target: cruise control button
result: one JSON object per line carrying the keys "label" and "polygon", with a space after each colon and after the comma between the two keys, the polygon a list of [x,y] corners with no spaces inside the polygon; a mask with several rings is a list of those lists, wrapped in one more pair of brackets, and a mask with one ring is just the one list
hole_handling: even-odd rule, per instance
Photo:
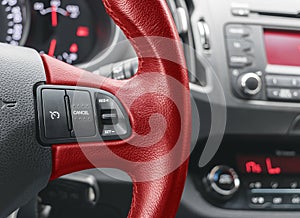
{"label": "cruise control button", "polygon": [[107,125],[117,124],[118,122],[118,115],[117,110],[113,109],[109,110],[105,109],[107,110],[101,110],[101,116],[102,124]]}
{"label": "cruise control button", "polygon": [[45,89],[43,90],[42,91],[42,95],[43,109],[44,119],[45,137],[49,139],[53,139],[68,138],[70,137],[70,133],[68,127],[67,114],[66,110],[64,97],[65,97],[65,90]]}
{"label": "cruise control button", "polygon": [[113,108],[114,106],[114,100],[110,97],[106,96],[108,95],[100,94],[101,93],[97,94],[97,104],[99,107],[99,109],[106,109],[108,110]]}
{"label": "cruise control button", "polygon": [[113,96],[109,96],[108,94],[98,93],[96,96],[96,105],[98,120],[99,130],[102,137],[105,137],[111,139],[111,140],[116,139],[122,138],[124,136],[128,135],[130,132],[130,125],[129,120],[125,113],[126,113],[124,109],[120,103],[117,98],[113,98]]}
{"label": "cruise control button", "polygon": [[94,120],[93,109],[91,99],[89,92],[85,91],[75,91],[67,90],[67,93],[69,97],[70,101],[70,106],[71,114],[72,118],[73,128],[72,136],[77,137],[88,137],[93,136],[96,134],[96,130]]}
{"label": "cruise control button", "polygon": [[112,136],[116,136],[118,135],[115,129],[114,130],[114,126],[106,126],[108,125],[104,126],[104,128],[101,135],[105,137]]}

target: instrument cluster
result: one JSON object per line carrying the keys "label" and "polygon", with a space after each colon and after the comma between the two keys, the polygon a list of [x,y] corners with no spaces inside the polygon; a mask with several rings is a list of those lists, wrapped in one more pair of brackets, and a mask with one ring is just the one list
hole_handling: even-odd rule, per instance
{"label": "instrument cluster", "polygon": [[111,20],[106,13],[101,1],[87,0],[19,0],[0,0],[0,42],[4,42],[9,44],[30,47],[35,49],[42,54],[47,54],[58,59],[70,64],[78,64],[86,62],[90,60],[102,51],[109,46],[115,29]]}

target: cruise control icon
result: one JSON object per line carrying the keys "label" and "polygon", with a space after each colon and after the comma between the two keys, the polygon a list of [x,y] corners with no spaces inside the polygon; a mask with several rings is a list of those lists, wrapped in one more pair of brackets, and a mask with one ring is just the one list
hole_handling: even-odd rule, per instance
{"label": "cruise control icon", "polygon": [[61,116],[59,112],[57,111],[49,111],[50,115],[50,118],[53,120],[59,120]]}

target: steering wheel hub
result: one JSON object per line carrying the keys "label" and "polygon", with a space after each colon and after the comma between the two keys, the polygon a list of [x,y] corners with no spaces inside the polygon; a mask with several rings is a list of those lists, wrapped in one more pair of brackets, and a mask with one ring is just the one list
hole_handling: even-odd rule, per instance
{"label": "steering wheel hub", "polygon": [[0,121],[0,163],[0,191],[1,195],[0,202],[0,217],[5,217],[20,206],[27,202],[42,189],[47,185],[51,174],[52,160],[51,147],[42,147],[37,140],[35,104],[35,97],[33,93],[33,87],[39,82],[46,81],[45,71],[40,57],[38,53],[31,49],[21,48],[0,44],[0,108],[1,112]]}

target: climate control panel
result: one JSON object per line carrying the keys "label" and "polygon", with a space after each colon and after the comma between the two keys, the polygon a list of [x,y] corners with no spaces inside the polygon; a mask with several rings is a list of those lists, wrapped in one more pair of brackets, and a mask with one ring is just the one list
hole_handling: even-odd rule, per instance
{"label": "climate control panel", "polygon": [[287,176],[277,175],[261,175],[237,173],[233,168],[225,165],[219,165],[212,168],[208,175],[204,175],[202,182],[202,186],[204,186],[205,193],[204,194],[215,203],[217,202],[218,206],[228,209],[237,209],[282,210],[300,210],[300,177],[291,175]]}
{"label": "climate control panel", "polygon": [[269,146],[253,145],[246,149],[240,145],[236,146],[230,145],[219,151],[209,165],[204,168],[198,168],[193,175],[194,181],[196,186],[205,200],[218,207],[226,209],[249,210],[300,210],[300,167],[300,150],[297,145],[293,145],[286,147],[274,144]]}

